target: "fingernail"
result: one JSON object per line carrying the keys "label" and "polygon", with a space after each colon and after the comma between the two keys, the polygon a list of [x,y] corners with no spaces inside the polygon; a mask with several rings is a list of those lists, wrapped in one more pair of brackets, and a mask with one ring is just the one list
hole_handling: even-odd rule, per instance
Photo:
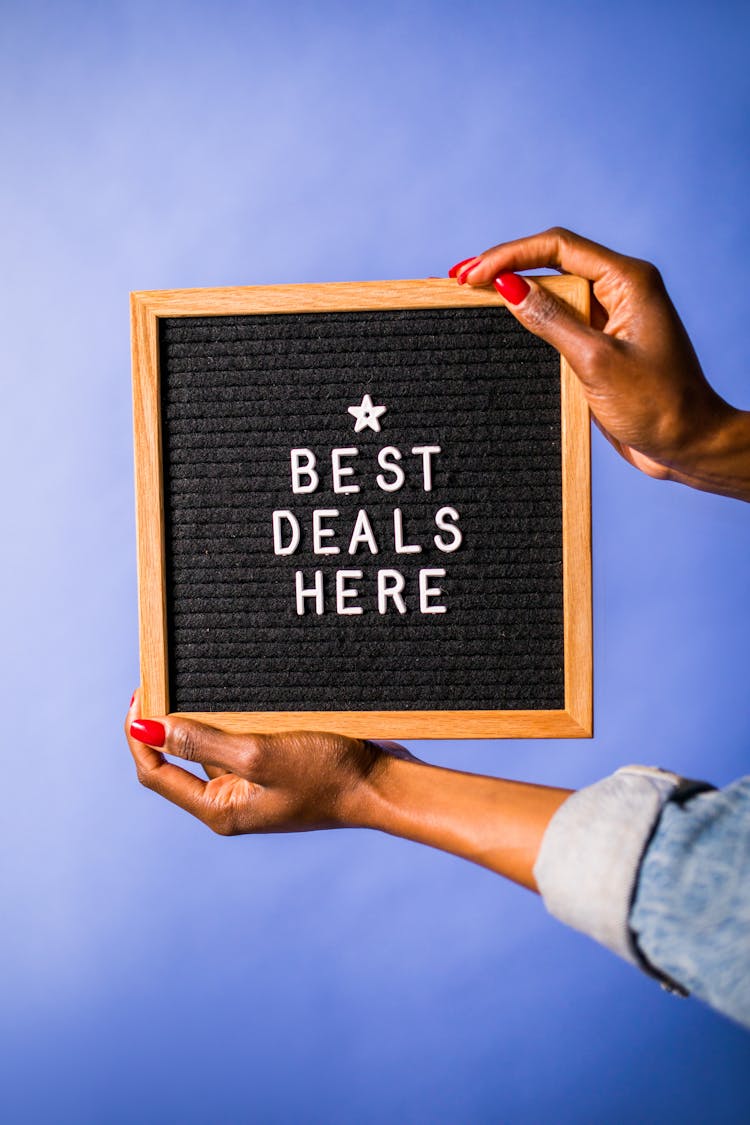
{"label": "fingernail", "polygon": [[132,737],[139,741],[154,747],[160,747],[164,746],[166,734],[164,725],[158,721],[146,719],[134,720],[130,727],[130,733]]}
{"label": "fingernail", "polygon": [[135,692],[133,692],[130,702],[129,707],[132,707],[133,703],[135,699]]}
{"label": "fingernail", "polygon": [[451,278],[456,278],[457,274],[469,263],[477,260],[476,256],[458,262],[449,270],[448,275]]}
{"label": "fingernail", "polygon": [[524,278],[511,272],[502,272],[492,283],[497,292],[509,302],[514,305],[518,305],[523,301],[530,291],[530,287]]}

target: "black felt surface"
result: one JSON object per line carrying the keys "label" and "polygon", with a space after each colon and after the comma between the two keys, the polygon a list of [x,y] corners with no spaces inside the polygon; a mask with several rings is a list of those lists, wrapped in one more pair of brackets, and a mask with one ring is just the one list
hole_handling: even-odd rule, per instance
{"label": "black felt surface", "polygon": [[[170,705],[174,711],[559,709],[564,706],[559,355],[528,334],[504,308],[480,308],[162,319],[160,344],[165,492]],[[318,455],[321,484],[315,494],[293,495],[290,483],[290,449],[305,446]],[[376,575],[379,568],[395,568],[405,575],[407,614],[377,612]],[[313,555],[310,517],[314,508],[339,509],[338,534],[339,556]],[[272,537],[273,509],[289,509],[299,517],[303,538],[296,555],[274,556]],[[357,470],[358,494],[334,494],[330,477],[330,449],[358,447]],[[326,613],[297,616],[293,580],[298,568],[312,585],[314,570],[324,571]],[[445,614],[420,614],[416,577],[420,567],[443,567]],[[399,492],[386,493],[375,484],[377,451],[389,444],[401,450],[407,481]],[[334,589],[337,568],[361,569],[360,616],[336,615]],[[459,511],[464,544],[450,555],[435,548],[433,514],[446,504]],[[359,405],[365,392],[387,407],[380,434],[368,428],[356,435],[348,406]],[[358,509],[366,508],[380,546],[376,557],[364,546],[353,556],[346,551]],[[439,444],[444,452],[434,459],[433,492],[422,491],[421,459],[409,452],[421,444]],[[397,555],[393,550],[392,510],[402,508],[407,542],[422,544],[422,554]]]}

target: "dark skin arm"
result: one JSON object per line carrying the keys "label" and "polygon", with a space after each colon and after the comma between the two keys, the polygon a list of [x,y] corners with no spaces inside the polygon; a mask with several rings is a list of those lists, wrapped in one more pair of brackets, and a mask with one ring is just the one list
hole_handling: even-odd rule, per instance
{"label": "dark skin arm", "polygon": [[[369,827],[423,843],[471,860],[536,891],[533,869],[547,824],[571,792],[428,766],[394,743],[376,743],[316,732],[263,735],[230,735],[199,723],[165,715],[142,727],[137,692],[126,717],[125,730],[141,783],[194,815],[218,834],[303,831],[341,827]],[[490,286],[500,274],[497,291],[512,296],[507,305],[523,325],[564,353],[580,380],[597,424],[619,454],[647,475],[750,501],[750,413],[730,406],[710,386],[657,270],[648,263],[629,258],[563,230],[556,230],[500,245],[450,270],[461,284]],[[506,272],[546,266],[583,276],[593,283],[594,306],[591,326],[581,324],[563,304],[529,278],[502,284]],[[201,763],[209,780],[203,780],[168,760],[165,755]]]}

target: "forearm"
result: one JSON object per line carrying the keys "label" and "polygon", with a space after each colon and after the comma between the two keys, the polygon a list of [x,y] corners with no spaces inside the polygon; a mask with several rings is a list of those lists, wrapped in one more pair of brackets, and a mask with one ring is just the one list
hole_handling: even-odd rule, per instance
{"label": "forearm", "polygon": [[380,760],[370,776],[352,800],[348,819],[351,824],[376,829],[437,848],[484,866],[533,890],[537,890],[533,869],[544,833],[553,815],[570,794],[569,790],[539,786],[450,770],[388,756]]}

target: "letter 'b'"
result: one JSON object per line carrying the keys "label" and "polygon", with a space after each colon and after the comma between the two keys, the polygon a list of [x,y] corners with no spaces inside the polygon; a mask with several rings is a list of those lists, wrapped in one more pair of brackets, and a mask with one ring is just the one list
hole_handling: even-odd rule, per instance
{"label": "letter 'b'", "polygon": [[[293,493],[298,494],[312,493],[317,489],[319,478],[315,469],[316,459],[314,453],[308,449],[291,449],[291,467],[292,489]],[[303,483],[302,477],[307,477],[307,483]]]}

